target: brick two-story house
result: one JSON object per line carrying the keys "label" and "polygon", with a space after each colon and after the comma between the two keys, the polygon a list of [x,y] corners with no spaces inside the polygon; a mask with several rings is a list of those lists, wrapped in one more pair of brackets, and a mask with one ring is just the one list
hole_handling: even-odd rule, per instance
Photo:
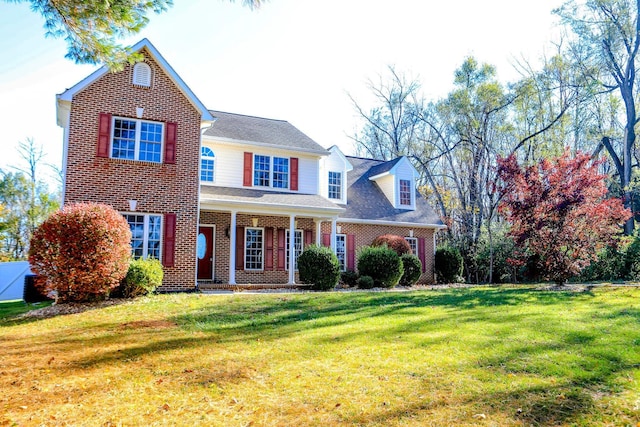
{"label": "brick two-story house", "polygon": [[194,290],[198,283],[244,284],[248,283],[271,284],[296,283],[296,260],[305,245],[315,243],[330,246],[337,254],[343,269],[356,269],[356,251],[379,235],[389,233],[404,236],[423,263],[422,283],[433,282],[434,233],[444,225],[415,188],[417,173],[405,157],[386,162],[345,156],[336,146],[325,149],[286,121],[268,119],[208,110],[147,39],[143,39],[131,49],[143,54],[145,60],[113,74],[104,66],[57,97],[57,122],[64,130],[63,172],[64,176],[63,203],[90,201],[110,204],[124,215],[132,228],[132,254],[141,257],[154,256],[162,261],[165,272],[162,290]]}

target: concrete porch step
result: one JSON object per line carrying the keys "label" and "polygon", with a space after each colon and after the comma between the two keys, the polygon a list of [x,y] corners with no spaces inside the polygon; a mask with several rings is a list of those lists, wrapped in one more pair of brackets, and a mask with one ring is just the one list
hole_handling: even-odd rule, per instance
{"label": "concrete porch step", "polygon": [[207,281],[198,281],[198,289],[201,291],[206,291],[229,290],[233,291],[252,290],[286,289],[306,290],[311,288],[311,284],[235,284],[215,283]]}

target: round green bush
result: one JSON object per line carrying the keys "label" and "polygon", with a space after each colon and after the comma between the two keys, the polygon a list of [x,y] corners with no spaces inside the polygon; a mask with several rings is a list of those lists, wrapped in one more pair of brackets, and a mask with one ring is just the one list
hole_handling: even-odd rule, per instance
{"label": "round green bush", "polygon": [[359,251],[358,258],[358,270],[361,276],[369,276],[373,278],[375,286],[388,288],[396,286],[400,280],[404,272],[403,264],[396,252],[385,245],[376,247],[364,247]]}
{"label": "round green bush", "polygon": [[361,289],[370,289],[374,287],[374,281],[372,277],[370,276],[359,276],[357,280],[357,287]]}
{"label": "round green bush", "polygon": [[463,259],[459,251],[455,248],[445,246],[437,249],[435,255],[435,270],[437,277],[439,283],[453,283],[459,281],[463,271]]}
{"label": "round green bush", "polygon": [[117,287],[126,274],[130,262],[131,246],[131,232],[128,224],[124,217],[108,205],[91,203],[67,204],[63,209],[52,214],[35,230],[31,240],[29,252],[29,261],[33,272],[42,278],[35,284],[43,294],[55,293],[57,302],[79,302],[105,299],[113,289]]}
{"label": "round green bush", "polygon": [[400,259],[401,259],[403,265],[404,271],[399,283],[400,286],[411,286],[415,284],[419,279],[422,273],[422,264],[419,258],[415,255],[408,253],[401,255]]}
{"label": "round green bush", "polygon": [[327,290],[335,288],[340,278],[340,268],[338,259],[331,249],[327,247],[315,245],[309,245],[304,250],[298,259],[298,268],[300,280],[304,283],[312,284],[312,289],[317,290]]}
{"label": "round green bush", "polygon": [[357,281],[359,277],[358,273],[352,270],[348,270],[341,273],[340,282],[343,286],[352,287],[358,286],[357,285]]}
{"label": "round green bush", "polygon": [[376,237],[370,246],[376,247],[385,245],[389,248],[393,250],[400,256],[406,253],[412,254],[411,248],[409,244],[403,237],[396,235],[388,234],[387,234]]}
{"label": "round green bush", "polygon": [[125,298],[133,298],[153,293],[162,283],[163,277],[163,272],[162,265],[158,259],[148,258],[150,259],[135,259],[131,261],[128,271],[117,290],[116,295]]}

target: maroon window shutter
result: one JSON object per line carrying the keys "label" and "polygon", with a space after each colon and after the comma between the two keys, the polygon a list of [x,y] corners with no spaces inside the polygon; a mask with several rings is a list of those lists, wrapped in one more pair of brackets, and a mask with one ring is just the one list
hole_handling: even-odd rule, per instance
{"label": "maroon window shutter", "polygon": [[245,242],[244,227],[238,226],[236,229],[236,267],[235,265],[236,270],[244,270],[244,246]]}
{"label": "maroon window shutter", "polygon": [[322,245],[328,247],[332,246],[331,245],[331,234],[327,233],[323,233],[322,236]]}
{"label": "maroon window shutter", "polygon": [[347,268],[349,270],[355,270],[355,234],[348,234],[346,242]]}
{"label": "maroon window shutter", "polygon": [[422,264],[422,273],[426,272],[426,266],[425,259],[426,261],[425,254],[425,238],[418,238],[418,256]]}
{"label": "maroon window shutter", "polygon": [[277,232],[277,270],[285,270],[286,254],[286,234],[285,229],[278,229]]}
{"label": "maroon window shutter", "polygon": [[273,236],[274,232],[273,227],[265,227],[265,237],[264,235],[265,242],[265,267],[264,269],[269,271],[273,270]]}
{"label": "maroon window shutter", "polygon": [[166,267],[174,267],[175,261],[175,246],[176,224],[176,213],[167,213],[164,215],[165,221],[164,233],[163,254],[163,265]]}
{"label": "maroon window shutter", "polygon": [[253,157],[253,153],[249,152],[244,152],[244,169],[243,182],[243,186],[252,186],[252,169]]}
{"label": "maroon window shutter", "polygon": [[99,118],[99,133],[97,149],[97,157],[109,157],[109,150],[111,134],[110,130],[112,118],[111,114],[100,113]]}
{"label": "maroon window shutter", "polygon": [[176,160],[176,142],[177,128],[177,124],[173,122],[167,122],[165,126],[166,127],[165,144],[165,155],[164,162],[168,164],[175,164]]}
{"label": "maroon window shutter", "polygon": [[290,189],[293,191],[298,191],[298,158],[290,158],[290,166],[291,172],[290,176],[291,178]]}
{"label": "maroon window shutter", "polygon": [[304,230],[304,237],[303,248],[313,243],[313,234],[312,230]]}

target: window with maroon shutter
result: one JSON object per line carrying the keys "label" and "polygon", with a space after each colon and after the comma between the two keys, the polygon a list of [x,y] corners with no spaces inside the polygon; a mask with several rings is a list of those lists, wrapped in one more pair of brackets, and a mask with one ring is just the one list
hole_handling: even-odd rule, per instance
{"label": "window with maroon shutter", "polygon": [[249,152],[245,152],[244,155],[243,178],[243,186],[252,186],[252,169],[253,153]]}
{"label": "window with maroon shutter", "polygon": [[168,213],[164,215],[165,219],[164,236],[162,263],[166,267],[174,267],[175,261],[175,251],[176,229],[176,213]]}
{"label": "window with maroon shutter", "polygon": [[168,164],[175,164],[176,160],[176,146],[177,128],[177,124],[172,122],[167,122],[165,127],[166,131],[165,140],[165,151],[164,162]]}
{"label": "window with maroon shutter", "polygon": [[109,151],[111,135],[111,126],[112,118],[111,114],[100,113],[99,118],[99,126],[97,152],[97,157],[109,157]]}
{"label": "window with maroon shutter", "polygon": [[355,270],[355,234],[347,234],[346,248],[347,268],[349,270]]}
{"label": "window with maroon shutter", "polygon": [[331,245],[331,234],[327,233],[323,233],[322,236],[322,245],[328,247],[332,246]]}
{"label": "window with maroon shutter", "polygon": [[244,227],[238,226],[236,229],[236,249],[235,247],[236,253],[236,270],[244,270],[244,248],[245,240]]}
{"label": "window with maroon shutter", "polygon": [[426,262],[425,249],[425,238],[418,238],[418,256],[422,264],[422,273],[426,272],[426,265],[425,260]]}
{"label": "window with maroon shutter", "polygon": [[273,270],[273,239],[274,231],[273,227],[265,227],[265,265],[264,270]]}
{"label": "window with maroon shutter", "polygon": [[312,230],[305,230],[304,233],[304,244],[303,242],[304,247],[305,247],[314,243],[313,240],[313,234]]}
{"label": "window with maroon shutter", "polygon": [[290,177],[290,189],[293,191],[298,191],[298,158],[292,158],[294,157],[290,158],[290,170],[291,168]]}
{"label": "window with maroon shutter", "polygon": [[286,251],[286,237],[285,229],[277,229],[277,270],[285,270],[286,255],[285,251]]}

